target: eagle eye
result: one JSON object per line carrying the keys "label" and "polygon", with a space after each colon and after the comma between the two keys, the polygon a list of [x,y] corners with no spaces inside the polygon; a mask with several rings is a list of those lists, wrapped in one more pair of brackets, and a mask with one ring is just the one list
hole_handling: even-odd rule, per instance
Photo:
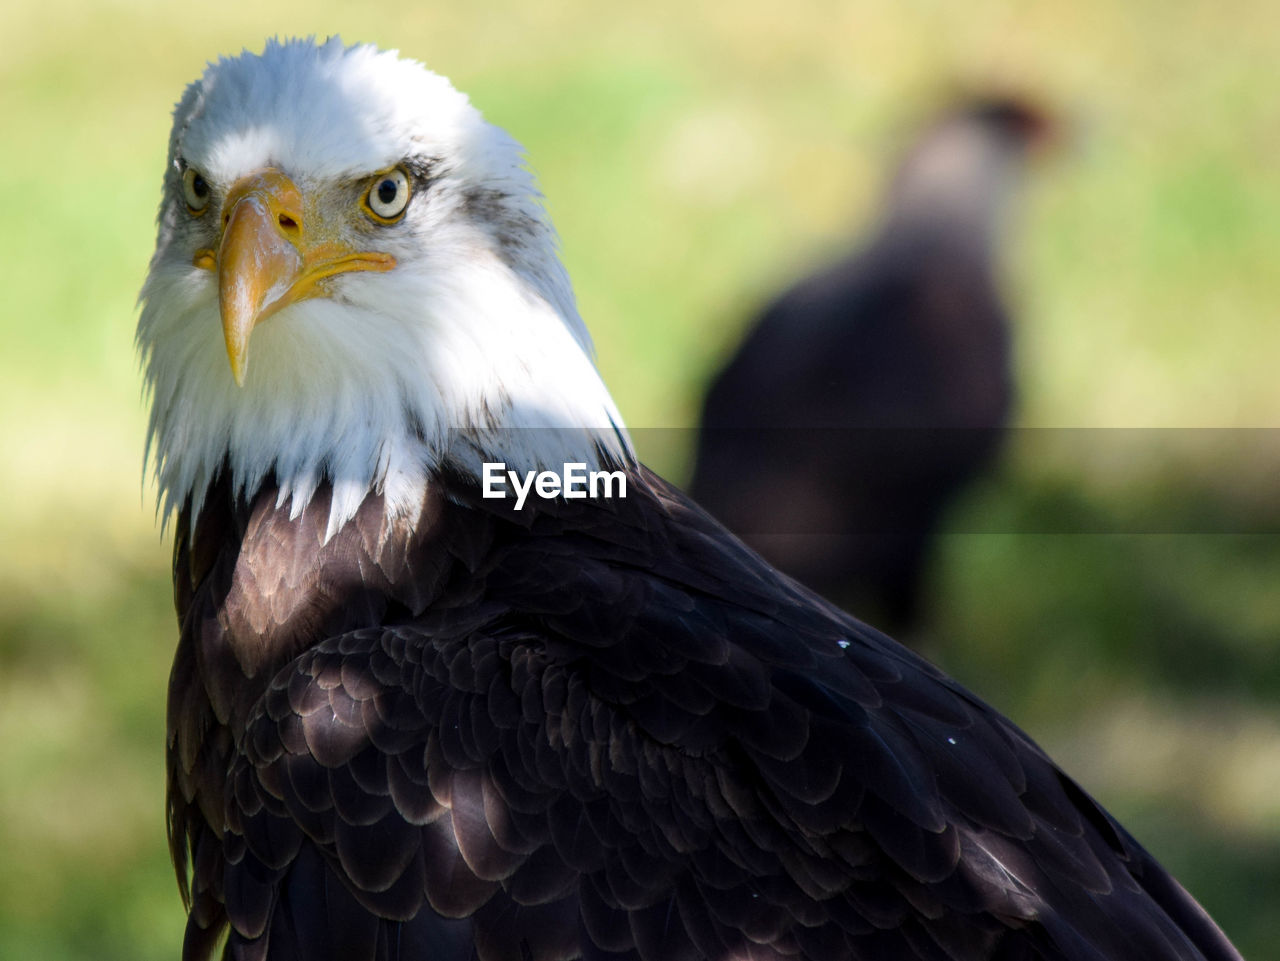
{"label": "eagle eye", "polygon": [[194,215],[199,215],[207,208],[211,195],[211,191],[207,182],[201,174],[193,168],[187,167],[183,173],[183,187],[184,197],[190,212]]}
{"label": "eagle eye", "polygon": [[398,167],[375,177],[365,198],[365,207],[375,220],[385,223],[390,223],[400,218],[406,209],[411,194],[410,181],[406,172]]}

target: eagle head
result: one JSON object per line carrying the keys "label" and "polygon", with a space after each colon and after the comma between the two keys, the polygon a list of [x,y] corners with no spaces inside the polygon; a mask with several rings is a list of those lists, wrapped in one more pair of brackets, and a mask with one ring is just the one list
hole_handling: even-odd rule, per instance
{"label": "eagle head", "polygon": [[555,235],[517,142],[484,118],[446,79],[396,54],[334,40],[269,42],[263,52],[213,62],[177,103],[165,170],[156,249],[144,287],[137,339],[152,403],[148,445],[165,515],[189,502],[195,510],[219,472],[230,471],[237,490],[251,492],[270,474],[296,515],[323,481],[333,484],[329,534],[345,523],[372,489],[384,495],[388,512],[411,511],[434,472],[446,465],[476,472],[484,459],[500,459],[527,471],[571,459],[596,464],[630,457],[620,417],[593,364],[591,343],[558,255]]}

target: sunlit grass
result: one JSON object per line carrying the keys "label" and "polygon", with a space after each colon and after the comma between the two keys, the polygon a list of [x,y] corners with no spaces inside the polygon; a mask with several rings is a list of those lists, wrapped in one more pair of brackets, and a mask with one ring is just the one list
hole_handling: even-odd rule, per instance
{"label": "sunlit grass", "polygon": [[[569,0],[547,3],[351,5],[334,2],[223,3],[212,13],[148,0],[23,2],[0,8],[0,108],[7,146],[0,167],[0,335],[0,851],[0,958],[49,959],[174,957],[181,916],[162,841],[163,690],[174,634],[163,544],[141,474],[143,409],[132,346],[136,294],[150,253],[170,107],[206,60],[277,34],[335,33],[398,47],[453,78],[489,116],[523,141],[543,186],[606,377],[632,426],[681,426],[693,421],[702,384],[756,306],[796,273],[847,248],[873,210],[885,167],[920,116],[956,85],[989,82],[1038,91],[1073,122],[1072,144],[1032,180],[1007,268],[1016,294],[1023,423],[1042,425],[1264,426],[1280,421],[1274,359],[1280,355],[1280,192],[1276,185],[1275,63],[1280,62],[1280,6],[1256,0],[1212,4],[1016,3],[660,2],[626,7]],[[1102,459],[1009,465],[1007,474],[957,515],[958,532],[938,558],[935,645],[946,665],[1041,737],[1216,911],[1249,956],[1266,957],[1280,936],[1280,827],[1271,791],[1280,690],[1275,538],[1252,536],[1014,536],[1048,515],[1108,520],[1167,510],[1196,518],[1222,493],[1276,517],[1263,484],[1234,491],[1241,465],[1208,457],[1161,463],[1158,476],[1188,475],[1191,494],[1166,498]],[[658,464],[679,473],[683,452],[663,449]]]}

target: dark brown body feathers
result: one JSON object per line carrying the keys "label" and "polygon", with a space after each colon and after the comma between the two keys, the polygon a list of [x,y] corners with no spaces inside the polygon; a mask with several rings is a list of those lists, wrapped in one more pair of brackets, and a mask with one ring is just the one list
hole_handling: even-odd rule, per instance
{"label": "dark brown body feathers", "polygon": [[174,577],[181,636],[169,694],[169,817],[175,863],[192,907],[184,958],[209,958],[228,923],[227,958],[441,961],[872,959],[1225,959],[1239,956],[1171,877],[1013,725],[913,654],[783,578],[662,480],[635,471],[625,501],[536,502],[518,514],[460,478],[437,478],[416,524],[386,523],[376,495],[326,544],[324,491],[293,521],[270,486],[245,499],[217,483],[198,517],[181,517]]}

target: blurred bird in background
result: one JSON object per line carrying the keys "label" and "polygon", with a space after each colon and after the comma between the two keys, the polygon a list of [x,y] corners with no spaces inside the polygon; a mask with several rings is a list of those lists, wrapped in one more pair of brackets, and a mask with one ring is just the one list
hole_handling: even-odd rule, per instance
{"label": "blurred bird in background", "polygon": [[909,636],[921,619],[921,582],[931,543],[947,508],[972,479],[993,463],[1015,398],[1009,316],[999,291],[999,249],[1005,238],[1009,206],[1031,154],[1040,152],[1053,135],[1054,121],[1035,105],[1011,96],[971,98],[927,127],[907,153],[892,182],[880,225],[865,249],[797,283],[771,305],[715,379],[706,396],[691,495],[784,572],[894,634]]}

